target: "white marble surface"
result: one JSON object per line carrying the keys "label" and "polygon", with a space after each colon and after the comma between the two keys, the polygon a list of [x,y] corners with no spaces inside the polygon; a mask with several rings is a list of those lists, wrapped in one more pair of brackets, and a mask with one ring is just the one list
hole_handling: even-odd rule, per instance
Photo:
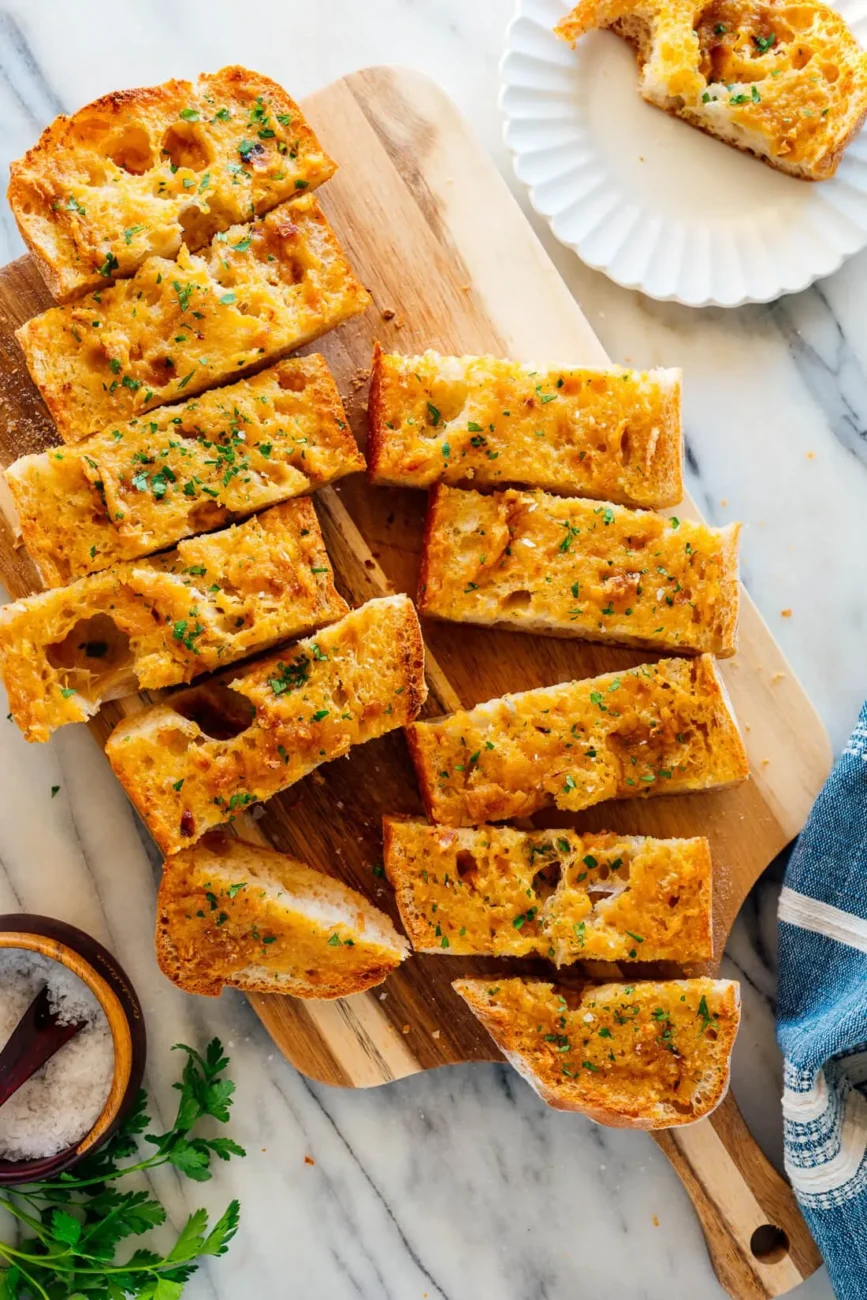
{"label": "white marble surface", "polygon": [[[242,998],[227,994],[217,1003],[184,997],[158,975],[152,951],[154,856],[87,731],[70,727],[47,746],[26,746],[11,725],[0,725],[0,907],[58,914],[96,933],[122,957],[143,998],[151,1041],[149,1085],[160,1107],[172,1107],[170,1044],[220,1034],[230,1047],[239,1097],[233,1133],[251,1152],[205,1187],[168,1183],[165,1190],[179,1219],[184,1197],[218,1206],[235,1193],[243,1200],[243,1229],[231,1253],[189,1286],[191,1300],[273,1295],[288,1300],[561,1300],[583,1294],[599,1300],[715,1300],[722,1295],[709,1267],[698,1227],[676,1179],[649,1140],[548,1111],[516,1076],[496,1066],[439,1071],[372,1092],[343,1092],[309,1084],[278,1056]],[[839,751],[861,700],[867,607],[863,571],[867,532],[867,253],[815,289],[771,307],[700,313],[644,300],[586,269],[542,233],[553,257],[612,356],[619,361],[684,366],[691,487],[712,520],[743,519],[745,581],[818,706]],[[511,183],[496,101],[497,64],[513,0],[263,0],[246,7],[220,0],[7,0],[0,11],[0,154],[4,163],[24,150],[52,116],[116,87],[149,83],[239,60],[277,77],[298,97],[365,63],[402,62],[429,72],[453,94]],[[776,1159],[779,1153],[779,1063],[773,1040],[774,881],[762,881],[731,941],[729,967],[743,978],[746,1013],[736,1055],[735,1090],[754,1130]],[[0,205],[0,258],[21,251],[10,215]],[[829,1300],[824,1270],[797,1292],[797,1300]]]}

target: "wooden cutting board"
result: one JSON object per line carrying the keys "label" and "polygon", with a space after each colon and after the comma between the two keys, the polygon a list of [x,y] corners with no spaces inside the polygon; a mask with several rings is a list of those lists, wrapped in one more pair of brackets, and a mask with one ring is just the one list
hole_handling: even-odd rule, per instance
{"label": "wooden cutting board", "polygon": [[[357,73],[310,97],[304,108],[341,170],[319,195],[376,305],[318,344],[337,376],[358,440],[365,440],[366,376],[374,338],[395,351],[485,352],[554,364],[606,364],[606,355],[498,174],[449,100],[434,84],[412,71],[377,67]],[[751,601],[743,598],[740,654],[723,669],[750,753],[753,775],[748,785],[722,793],[607,804],[576,817],[550,813],[537,822],[668,836],[704,834],[711,839],[715,871],[715,951],[718,960],[741,903],[758,876],[799,831],[830,766],[830,747],[820,721]],[[495,961],[415,956],[379,990],[337,1002],[305,1002],[277,996],[252,996],[256,1011],[287,1058],[311,1078],[352,1088],[377,1085],[438,1065],[500,1058],[491,1041],[449,986],[458,974],[504,969]],[[763,1157],[730,1099],[709,1120],[656,1136],[697,1206],[719,1281],[737,1299],[783,1295],[821,1263],[787,1185]],[[380,817],[384,813],[422,811],[403,738],[392,734],[320,770],[239,826],[243,834],[270,843],[346,880],[396,915],[389,889],[374,869],[381,857]],[[648,655],[504,632],[432,624],[426,628],[430,698],[425,712],[436,714],[513,691],[630,666]],[[370,488],[360,475],[318,495],[317,504],[340,588],[353,604],[394,589],[414,592],[425,496],[418,492]],[[32,263],[25,257],[0,272],[0,455],[4,463],[56,441],[49,417],[28,377],[12,330],[51,301]],[[0,530],[0,575],[14,596],[37,589],[36,573],[4,524]],[[105,707],[92,726],[102,741],[119,717],[143,706],[136,698]],[[677,513],[699,517],[687,500]]]}

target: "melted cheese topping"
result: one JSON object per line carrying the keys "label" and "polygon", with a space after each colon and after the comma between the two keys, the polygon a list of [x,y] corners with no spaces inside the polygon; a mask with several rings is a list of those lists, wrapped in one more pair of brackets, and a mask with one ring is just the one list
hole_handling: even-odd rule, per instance
{"label": "melted cheese topping", "polygon": [[299,347],[365,308],[370,298],[355,278],[315,198],[309,196],[278,207],[260,221],[236,226],[216,237],[200,256],[182,247],[175,262],[154,256],[144,261],[132,279],[119,282],[73,305],[53,308],[27,322],[17,333],[29,368],[65,442],[71,442],[166,403],[183,399]]}
{"label": "melted cheese topping", "polygon": [[25,239],[42,263],[51,290],[59,300],[88,288],[104,287],[111,278],[130,276],[152,254],[173,259],[183,242],[193,250],[208,242],[212,235],[323,182],[335,171],[335,163],[323,152],[297,104],[273,80],[242,68],[229,67],[191,83],[180,81],[107,95],[70,116],[57,118],[22,159],[12,164],[9,201]]}
{"label": "melted cheese topping", "polygon": [[341,617],[348,608],[333,586],[333,575],[312,503],[306,500],[284,504],[223,532],[182,541],[174,553],[125,565],[7,605],[0,612],[0,657],[13,717],[29,740],[47,740],[53,728],[89,717],[105,700],[142,689],[156,689],[183,682]]}
{"label": "melted cheese topping", "polygon": [[504,826],[457,829],[386,818],[384,861],[389,880],[393,883],[404,926],[416,950],[460,955],[537,956],[553,959],[558,966],[584,959],[696,962],[712,957],[711,910],[711,866],[708,842],[703,839],[663,840],[606,833],[582,835],[566,828],[524,833]]}
{"label": "melted cheese topping", "polygon": [[491,357],[445,357],[430,351],[421,356],[384,355],[378,347],[374,355],[369,409],[370,437],[367,451],[372,482],[425,488],[438,481],[498,486],[515,481],[551,490],[645,506],[673,504],[681,499],[680,372],[672,370],[637,372],[614,367],[608,370],[535,368]]}
{"label": "melted cheese topping", "polygon": [[427,518],[418,603],[420,612],[445,619],[484,624],[502,623],[516,629],[661,649],[732,655],[736,648],[738,597],[737,560],[738,524],[719,531],[693,522],[577,499],[513,490],[487,495],[440,486],[432,495]]}
{"label": "melted cheese topping", "polygon": [[62,451],[53,450],[20,458],[6,472],[25,543],[48,585],[59,586],[75,578],[172,545],[185,536],[205,531],[269,505],[311,491],[364,466],[333,379],[323,357],[316,355],[287,360],[255,377],[110,428]]}
{"label": "melted cheese topping", "polygon": [[746,753],[714,662],[708,655],[693,660],[669,659],[620,672],[505,696],[440,719],[415,723],[406,732],[428,812],[434,821],[452,825],[470,825],[525,815],[550,805],[573,812],[611,798],[636,797],[709,789],[739,782],[749,774]]}
{"label": "melted cheese topping", "polygon": [[514,1065],[529,1078],[551,1105],[593,1113],[604,1122],[645,1122],[640,1126],[655,1127],[692,1122],[710,1111],[723,1097],[728,1082],[730,1054],[739,1021],[740,1003],[738,985],[729,981],[702,979],[586,986],[578,990],[518,978],[493,981],[459,980],[454,985]]}

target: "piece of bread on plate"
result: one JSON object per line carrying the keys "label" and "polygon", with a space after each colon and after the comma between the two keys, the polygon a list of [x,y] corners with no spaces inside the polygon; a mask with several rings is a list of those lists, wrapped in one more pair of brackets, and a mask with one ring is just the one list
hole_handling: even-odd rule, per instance
{"label": "piece of bread on plate", "polygon": [[457,980],[452,984],[508,1060],[548,1104],[557,1109],[576,1111],[604,1125],[652,1130],[693,1123],[709,1115],[725,1097],[729,1085],[731,1054],[740,1019],[740,991],[737,982],[704,978],[652,982],[589,984],[576,988],[522,978]]}
{"label": "piece of bread on plate", "polygon": [[213,831],[199,842],[166,860],[157,900],[156,953],[161,970],[176,984],[189,993],[217,996],[226,985],[250,992],[287,994],[295,997],[329,999],[348,996],[380,984],[409,954],[408,944],[394,929],[390,919],[357,891],[291,857]]}
{"label": "piece of bread on plate", "polygon": [[331,372],[322,356],[289,358],[255,376],[111,427],[75,445],[21,457],[5,471],[22,538],[46,585],[55,586],[172,545],[184,537],[213,529],[270,505],[304,494],[364,467]]}
{"label": "piece of bread on plate", "polygon": [[738,523],[717,530],[704,524],[588,500],[513,489],[486,494],[439,484],[430,494],[419,573],[418,608],[421,614],[453,621],[679,653],[710,653],[726,658],[736,651],[739,596],[738,569]]}
{"label": "piece of bread on plate", "polygon": [[168,854],[188,846],[216,825],[234,820],[235,813],[292,785],[321,764],[348,754],[350,748],[403,726],[416,717],[426,697],[423,643],[415,609],[407,596],[397,595],[369,601],[312,637],[286,647],[233,676],[229,673],[177,694],[122,721],[112,733],[105,748],[112,767],[160,848]]}
{"label": "piece of bread on plate", "polygon": [[372,365],[368,413],[369,431],[367,450],[369,477],[374,484],[426,488],[439,481],[491,486],[519,483],[551,491],[650,507],[676,504],[682,497],[681,375],[679,370],[632,371],[617,367],[605,369],[538,367],[487,356],[442,356],[430,350],[419,356],[387,355],[376,343]]}
{"label": "piece of bread on plate", "polygon": [[781,171],[806,180],[823,180],[833,175],[846,148],[867,117],[867,58],[842,16],[826,4],[811,0],[794,5],[784,0],[771,0],[757,7],[733,0],[708,5],[689,0],[583,0],[554,29],[559,36],[573,46],[591,28],[610,28],[634,46],[639,64],[641,94],[647,101],[735,147],[750,152]]}
{"label": "piece of bread on plate", "polygon": [[36,145],[10,167],[9,203],[20,231],[55,298],[61,300],[134,273],[149,255],[174,258],[183,242],[194,251],[217,233],[329,179],[336,164],[325,154],[297,104],[272,79],[238,66],[200,76],[196,82],[173,80],[157,86],[110,93],[68,116],[59,116],[42,133]]}
{"label": "piece of bread on plate", "polygon": [[50,309],[26,322],[16,333],[31,374],[65,442],[74,442],[169,402],[182,401],[214,385],[238,379],[329,331],[367,306],[370,296],[356,278],[314,195],[278,205],[264,217],[219,233],[197,254],[182,246],[175,261],[155,256],[146,259],[133,276],[68,305]]}
{"label": "piece of bread on plate", "polygon": [[427,812],[432,821],[457,827],[528,815],[547,806],[575,812],[608,799],[644,797],[723,788],[741,782],[750,774],[747,756],[722,678],[711,656],[688,659],[665,659],[618,672],[507,695],[443,717],[413,723],[405,730]]}
{"label": "piece of bread on plate", "polygon": [[182,541],[174,552],[125,564],[0,607],[0,668],[7,690],[11,714],[29,741],[46,741],[57,726],[88,719],[104,701],[143,690],[180,684],[341,618],[350,608],[334,588],[333,574],[312,502],[304,499],[285,503],[224,531]]}
{"label": "piece of bread on plate", "polygon": [[559,828],[527,832],[498,826],[455,828],[387,816],[383,821],[385,872],[395,891],[403,926],[416,951],[453,955],[540,956],[562,966],[579,960],[697,962],[712,958],[712,898],[710,849],[706,838],[664,840],[604,832],[581,835],[571,829]]}

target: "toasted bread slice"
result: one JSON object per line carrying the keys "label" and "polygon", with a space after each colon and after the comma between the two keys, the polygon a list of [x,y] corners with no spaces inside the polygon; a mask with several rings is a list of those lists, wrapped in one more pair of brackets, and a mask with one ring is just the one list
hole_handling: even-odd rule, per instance
{"label": "toasted bread slice", "polygon": [[181,693],[118,724],[105,747],[113,769],[160,847],[168,854],[187,846],[215,825],[233,820],[236,811],[285,789],[323,763],[347,754],[351,747],[384,734],[415,719],[426,697],[423,641],[413,604],[405,595],[374,599],[308,640],[300,641],[257,663],[233,679],[229,674]]}
{"label": "toasted bread slice", "polygon": [[690,1124],[708,1115],[721,1103],[729,1087],[731,1054],[740,1019],[740,991],[737,982],[704,978],[628,984],[585,985],[579,989],[513,977],[502,980],[459,979],[452,984],[510,1062],[552,1108],[579,1112],[604,1125],[650,1130]]}
{"label": "toasted bread slice", "polygon": [[12,163],[8,199],[20,231],[53,294],[60,302],[87,289],[104,287],[109,279],[132,275],[149,255],[174,258],[183,242],[193,250],[208,242],[214,234],[322,183],[335,171],[335,164],[323,151],[296,103],[273,80],[241,67],[227,67],[214,74],[203,74],[195,83],[173,80],[162,85],[107,94],[69,117],[59,116],[21,160]]}
{"label": "toasted bread slice", "polygon": [[65,442],[73,442],[169,402],[184,400],[213,385],[238,378],[316,338],[366,307],[370,296],[357,281],[314,196],[279,205],[261,220],[235,226],[214,238],[209,247],[194,255],[182,246],[175,263],[159,256],[146,259],[132,278],[118,282],[76,303],[51,309],[29,320],[17,332],[29,369]]}
{"label": "toasted bread slice", "polygon": [[505,626],[516,630],[659,650],[732,655],[736,650],[739,591],[737,553],[739,524],[717,530],[691,521],[579,499],[511,489],[486,495],[439,485],[431,492],[420,567],[418,609],[423,614],[453,621]]}
{"label": "toasted bread slice", "polygon": [[339,394],[323,356],[286,359],[258,375],[108,429],[60,452],[53,450],[20,458],[5,471],[23,539],[46,584],[53,587],[169,546],[183,538],[238,519],[264,507],[312,491],[365,465],[350,430]]}
{"label": "toasted bread slice", "polygon": [[867,117],[867,58],[843,18],[828,5],[812,0],[794,6],[783,0],[765,0],[759,7],[740,0],[715,0],[710,6],[693,0],[582,0],[554,30],[571,45],[592,28],[612,28],[637,50],[642,98],[733,146],[752,153],[779,170],[806,180],[823,180],[833,175],[845,149]]}
{"label": "toasted bread slice", "polygon": [[159,966],[167,977],[187,992],[217,997],[226,984],[248,991],[327,999],[347,996],[378,985],[408,956],[408,943],[397,933],[387,915],[369,903],[362,894],[292,858],[213,831],[198,844],[170,857],[165,863],[157,903],[156,949]]}
{"label": "toasted bread slice", "polygon": [[749,775],[748,759],[727,694],[713,659],[707,654],[695,659],[665,659],[624,671],[508,695],[441,718],[414,723],[407,728],[407,738],[428,814],[432,820],[457,827],[523,816],[550,805],[574,812],[608,799],[642,797],[721,788],[741,782]]}
{"label": "toasted bread slice", "polygon": [[640,372],[621,369],[538,368],[488,356],[447,357],[428,350],[423,356],[386,355],[375,345],[370,383],[368,461],[372,483],[423,488],[439,481],[494,486],[518,483],[551,491],[644,506],[674,505],[682,498],[680,372],[674,369]]}
{"label": "toasted bread slice", "polygon": [[0,608],[0,669],[6,684],[11,714],[29,741],[45,741],[59,725],[88,719],[104,701],[137,691],[179,684],[341,618],[349,608],[333,586],[333,574],[311,500],[288,502],[219,533],[183,541],[173,553],[126,564]]}
{"label": "toasted bread slice", "polygon": [[404,928],[417,951],[455,955],[544,956],[562,966],[579,960],[694,962],[712,958],[712,903],[710,850],[706,839],[655,839],[604,832],[582,835],[568,829],[523,832],[507,827],[452,828],[388,817],[383,820],[385,871],[394,888]]}

